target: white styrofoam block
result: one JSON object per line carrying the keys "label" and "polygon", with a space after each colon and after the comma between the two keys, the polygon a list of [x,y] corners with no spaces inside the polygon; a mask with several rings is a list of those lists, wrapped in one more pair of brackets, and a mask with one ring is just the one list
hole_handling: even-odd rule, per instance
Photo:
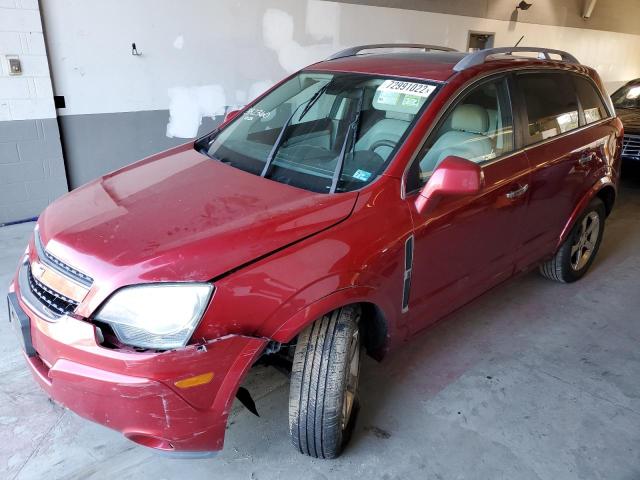
{"label": "white styrofoam block", "polygon": [[28,10],[9,8],[0,8],[0,31],[27,32],[42,32],[42,26],[38,10]]}
{"label": "white styrofoam block", "polygon": [[0,32],[0,55],[16,55],[22,53],[22,46],[20,40],[19,33],[15,32]]}
{"label": "white styrofoam block", "polygon": [[308,2],[306,15],[305,32],[311,35],[317,40],[332,39],[339,36],[341,27],[340,18],[340,4],[331,2]]}
{"label": "white styrofoam block", "polygon": [[23,120],[49,118],[55,118],[56,114],[53,98],[43,98],[23,100],[9,100],[12,120]]}
{"label": "white styrofoam block", "polygon": [[49,77],[49,68],[46,56],[42,55],[24,55],[20,57],[22,66],[23,76],[39,77]]}
{"label": "white styrofoam block", "polygon": [[0,96],[3,100],[10,99],[27,99],[31,97],[27,78],[21,77],[0,77]]}
{"label": "white styrofoam block", "polygon": [[46,98],[53,97],[52,83],[50,78],[46,77],[37,77],[33,79],[35,85],[36,93],[37,98]]}
{"label": "white styrofoam block", "polygon": [[170,100],[170,115],[166,133],[167,137],[192,138],[196,136],[203,117],[212,117],[223,114],[227,103],[224,89],[219,85],[206,85],[193,87],[174,87],[167,89]]}
{"label": "white styrofoam block", "polygon": [[15,8],[16,6],[16,1],[14,0],[0,0],[0,8]]}

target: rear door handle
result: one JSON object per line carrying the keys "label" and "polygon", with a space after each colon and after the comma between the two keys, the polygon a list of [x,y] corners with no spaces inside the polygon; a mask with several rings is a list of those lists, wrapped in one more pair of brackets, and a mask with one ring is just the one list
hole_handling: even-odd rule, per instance
{"label": "rear door handle", "polygon": [[587,154],[583,154],[583,155],[579,160],[579,164],[581,165],[585,165],[591,162],[595,159],[596,156],[595,153],[589,153]]}
{"label": "rear door handle", "polygon": [[519,197],[523,195],[528,191],[529,185],[530,184],[526,184],[515,190],[511,191],[506,194],[507,199],[514,199]]}

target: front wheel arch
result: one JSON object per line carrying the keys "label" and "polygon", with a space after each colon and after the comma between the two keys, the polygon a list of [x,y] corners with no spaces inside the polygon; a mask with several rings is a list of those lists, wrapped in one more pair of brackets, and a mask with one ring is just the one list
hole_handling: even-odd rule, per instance
{"label": "front wheel arch", "polygon": [[360,302],[359,305],[362,311],[362,314],[360,322],[363,345],[368,355],[377,360],[381,360],[384,356],[386,350],[388,334],[388,329],[387,320],[381,308],[375,304],[370,302]]}
{"label": "front wheel arch", "polygon": [[605,206],[606,216],[608,217],[612,211],[615,203],[616,197],[616,192],[615,188],[611,185],[606,185],[596,193],[596,196],[602,200]]}
{"label": "front wheel arch", "polygon": [[363,336],[362,340],[367,354],[377,360],[381,360],[388,349],[388,342],[391,326],[389,318],[380,304],[372,302],[368,294],[373,290],[367,287],[355,287],[335,292],[303,308],[282,324],[278,330],[266,336],[271,339],[281,343],[290,343],[306,328],[320,318],[338,309],[354,305],[358,305],[362,310],[362,314],[360,322]]}

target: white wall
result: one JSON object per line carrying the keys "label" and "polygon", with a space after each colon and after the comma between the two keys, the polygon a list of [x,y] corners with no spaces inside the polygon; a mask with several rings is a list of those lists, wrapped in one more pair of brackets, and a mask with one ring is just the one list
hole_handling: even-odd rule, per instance
{"label": "white wall", "polygon": [[[287,73],[323,58],[344,46],[374,42],[407,41],[441,44],[464,50],[469,30],[496,32],[496,46],[513,45],[524,34],[523,45],[558,48],[570,51],[584,63],[595,67],[611,87],[640,75],[640,36],[601,31],[495,20],[312,0],[188,0],[177,2],[173,0],[47,0],[42,4],[56,92],[66,97],[67,108],[58,112],[62,115],[171,109],[172,121],[166,130],[169,135],[192,136],[201,117],[223,112],[225,105],[242,104]],[[129,53],[132,41],[144,55],[136,57]]]}
{"label": "white wall", "polygon": [[[0,121],[54,118],[55,114],[49,70],[46,54],[39,9],[37,0],[0,0]],[[23,74],[18,76],[9,76],[8,56],[17,56],[21,61]]]}

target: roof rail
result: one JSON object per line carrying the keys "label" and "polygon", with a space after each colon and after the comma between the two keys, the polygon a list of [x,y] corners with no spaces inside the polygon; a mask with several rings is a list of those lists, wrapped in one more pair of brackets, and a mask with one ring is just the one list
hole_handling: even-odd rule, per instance
{"label": "roof rail", "polygon": [[355,56],[360,52],[366,50],[392,48],[420,49],[426,51],[433,51],[456,52],[457,50],[448,47],[432,45],[404,43],[391,43],[389,44],[377,44],[363,45],[349,48],[336,53],[330,56],[327,60],[333,60],[346,57]]}
{"label": "roof rail", "polygon": [[500,54],[511,54],[515,52],[538,52],[542,58],[548,60],[553,60],[549,54],[555,54],[560,56],[562,61],[575,64],[581,64],[573,55],[564,51],[544,48],[532,47],[502,47],[498,48],[490,48],[477,51],[466,56],[455,65],[453,71],[461,71],[477,65],[483,64],[489,56]]}

